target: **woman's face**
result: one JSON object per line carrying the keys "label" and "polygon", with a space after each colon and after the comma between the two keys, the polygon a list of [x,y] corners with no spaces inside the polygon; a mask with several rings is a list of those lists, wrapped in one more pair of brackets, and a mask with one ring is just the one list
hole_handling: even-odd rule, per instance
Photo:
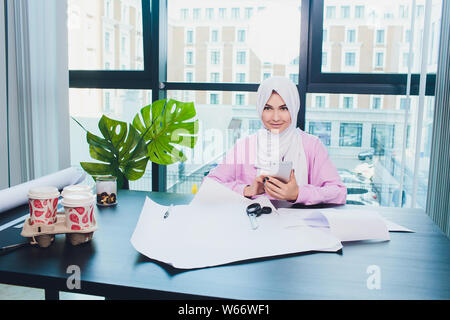
{"label": "woman's face", "polygon": [[284,101],[278,93],[273,92],[271,96],[264,107],[262,115],[262,120],[265,126],[269,129],[274,133],[280,133],[290,126],[291,120],[290,113]]}

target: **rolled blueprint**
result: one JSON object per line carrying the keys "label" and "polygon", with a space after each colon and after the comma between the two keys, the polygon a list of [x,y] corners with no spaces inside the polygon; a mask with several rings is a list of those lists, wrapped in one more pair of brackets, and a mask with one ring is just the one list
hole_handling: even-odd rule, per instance
{"label": "rolled blueprint", "polygon": [[6,189],[0,190],[0,213],[22,205],[28,203],[28,198],[27,194],[30,188],[45,186],[53,186],[58,188],[58,190],[62,190],[66,186],[79,183],[84,180],[86,174],[78,172],[75,168],[71,167],[52,174],[41,177]]}

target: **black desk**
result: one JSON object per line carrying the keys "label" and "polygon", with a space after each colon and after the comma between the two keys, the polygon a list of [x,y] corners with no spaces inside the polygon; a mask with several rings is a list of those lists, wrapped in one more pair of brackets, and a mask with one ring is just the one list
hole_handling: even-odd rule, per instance
{"label": "black desk", "polygon": [[[345,243],[342,254],[321,252],[297,254],[243,262],[217,267],[180,272],[164,264],[153,261],[136,252],[129,241],[134,230],[146,195],[150,196],[153,200],[164,205],[189,203],[191,195],[152,192],[120,191],[118,207],[112,208],[97,208],[96,216],[100,229],[95,232],[93,241],[78,247],[73,247],[65,241],[65,235],[59,235],[49,248],[25,247],[0,257],[0,283],[33,287],[46,289],[46,298],[58,298],[58,291],[75,292],[117,298],[183,299],[212,297],[239,299],[450,299],[450,241],[422,210],[403,210],[388,208],[382,214],[387,218],[416,231],[416,233],[391,233],[391,242],[357,242]],[[81,290],[69,290],[66,285],[67,278],[72,274],[65,273],[69,265],[78,265],[81,269]],[[366,282],[369,276],[366,269],[371,265],[379,266],[381,273],[381,289],[368,290]],[[28,208],[24,206],[0,215],[0,225],[26,214]],[[0,233],[0,242],[4,240],[6,230]],[[368,211],[370,207],[357,207]]]}

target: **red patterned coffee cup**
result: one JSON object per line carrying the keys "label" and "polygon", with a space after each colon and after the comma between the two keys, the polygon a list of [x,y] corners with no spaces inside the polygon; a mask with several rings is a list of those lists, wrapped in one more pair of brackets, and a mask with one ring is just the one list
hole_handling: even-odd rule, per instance
{"label": "red patterned coffee cup", "polygon": [[68,194],[63,197],[62,204],[64,206],[65,216],[65,222],[68,229],[74,231],[79,230],[81,231],[90,229],[96,225],[94,213],[94,205],[95,199],[93,194],[86,192],[80,192],[78,193]]}
{"label": "red patterned coffee cup", "polygon": [[30,225],[37,224],[51,225],[56,223],[57,206],[58,200],[60,193],[56,187],[44,187],[38,187],[30,189],[28,193],[30,216]]}

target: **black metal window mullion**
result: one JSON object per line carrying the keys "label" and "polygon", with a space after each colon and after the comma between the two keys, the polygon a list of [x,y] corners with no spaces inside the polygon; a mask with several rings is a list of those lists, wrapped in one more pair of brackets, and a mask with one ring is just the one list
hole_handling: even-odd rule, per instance
{"label": "black metal window mullion", "polygon": [[[167,24],[168,19],[167,0],[143,0],[143,8],[147,9],[143,15],[143,21],[146,21],[144,29],[143,27],[144,37],[144,43],[147,49],[144,62],[148,62],[145,66],[145,71],[150,74],[152,95],[152,102],[161,99],[165,99],[167,95],[166,89],[163,84],[166,80],[167,76],[166,68],[167,64],[167,38],[168,28]],[[152,162],[152,191],[167,192],[167,166]],[[146,7],[150,2],[150,7]]]}
{"label": "black metal window mullion", "polygon": [[299,85],[298,85],[300,100],[300,108],[299,113],[297,119],[297,125],[301,130],[305,130],[306,116],[306,99],[308,78],[309,66],[308,58],[310,43],[310,17],[310,0],[302,0],[301,7],[301,23],[300,38],[299,73]]}

